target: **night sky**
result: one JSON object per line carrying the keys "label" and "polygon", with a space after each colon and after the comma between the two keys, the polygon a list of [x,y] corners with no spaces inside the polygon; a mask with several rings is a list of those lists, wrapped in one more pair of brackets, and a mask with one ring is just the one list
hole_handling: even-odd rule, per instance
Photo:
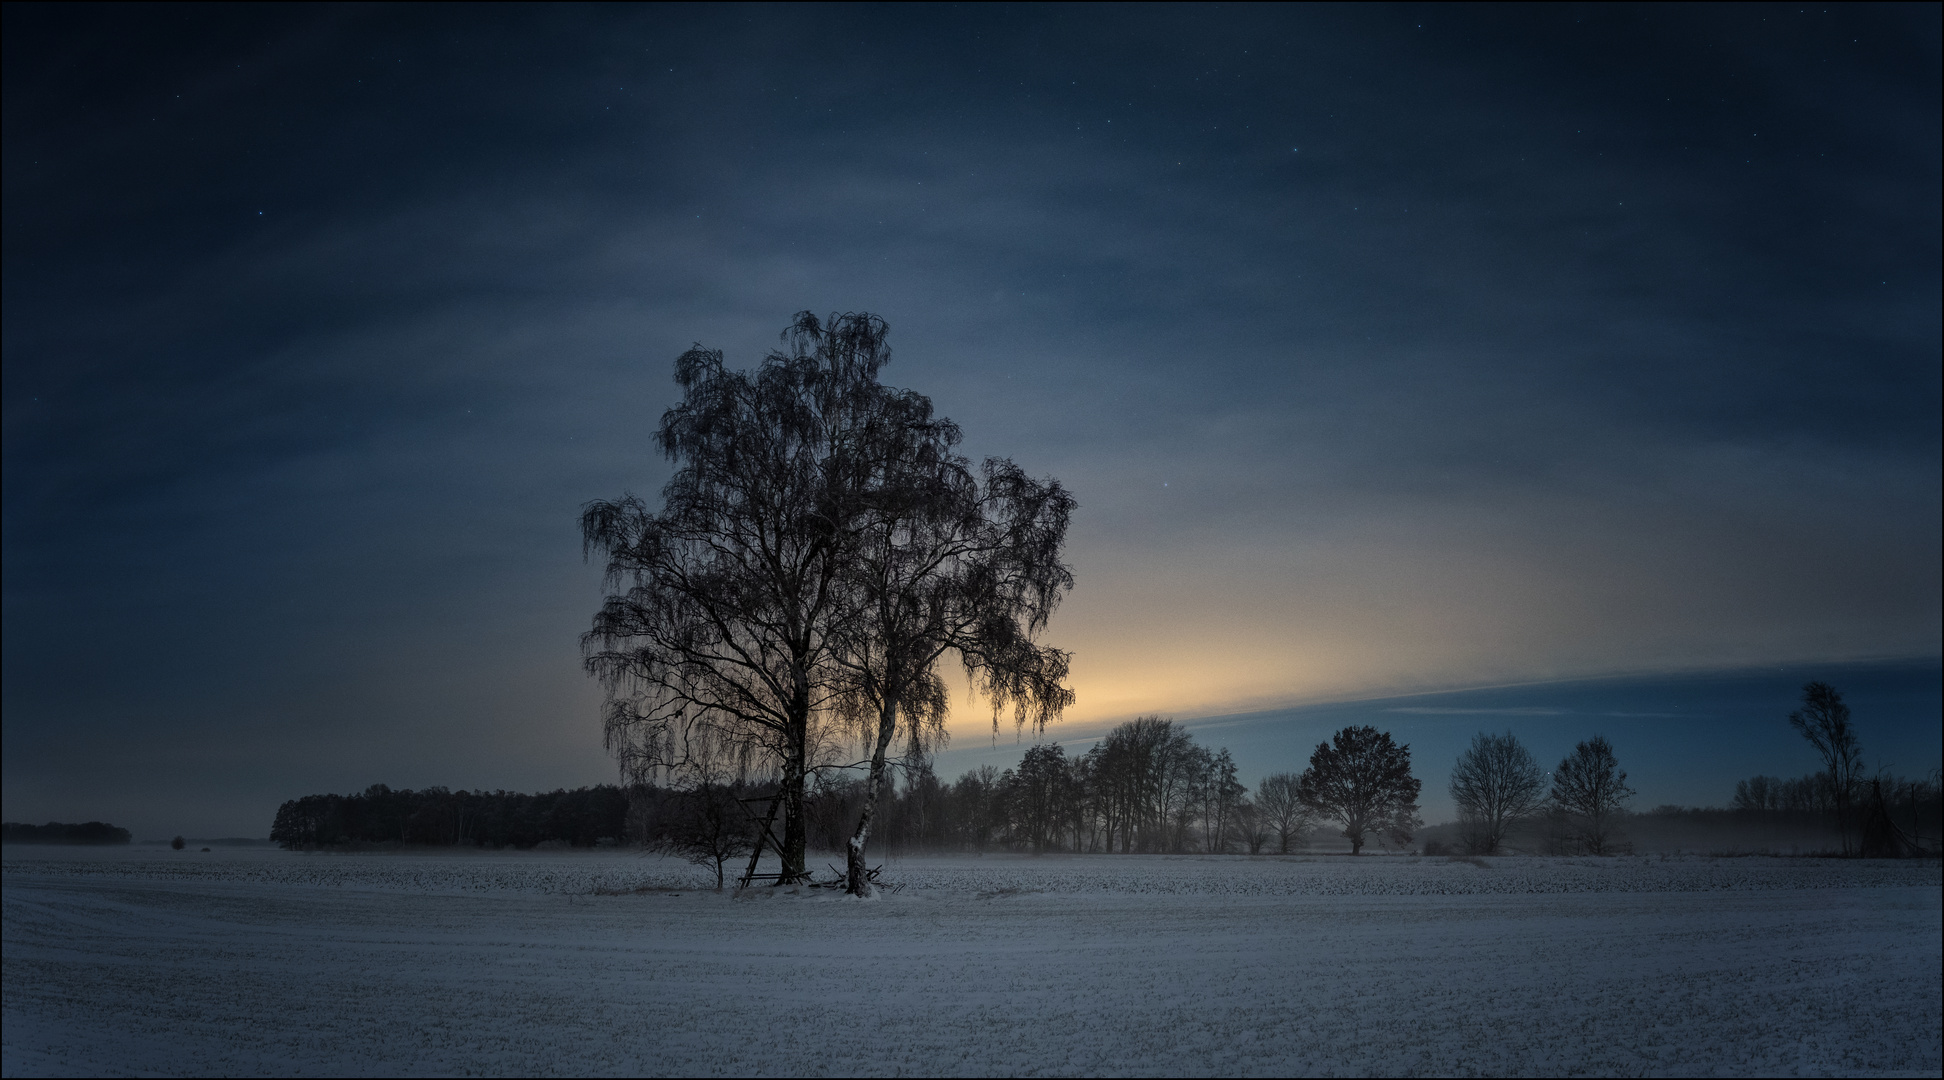
{"label": "night sky", "polygon": [[[1516,727],[1546,760],[1597,729],[1612,738],[1646,802],[1724,803],[1737,776],[1815,766],[1783,719],[1803,678],[1850,686],[1870,763],[1925,774],[1940,758],[1940,158],[1940,7],[1570,7],[194,8],[7,5],[4,15],[4,809],[8,820],[110,820],[148,835],[263,835],[283,798],[373,784],[533,789],[613,780],[577,639],[601,599],[598,568],[583,564],[575,514],[587,500],[658,491],[670,468],[651,448],[676,355],[698,340],[753,366],[795,311],[871,310],[892,324],[890,382],[925,392],[968,433],[965,448],[1060,478],[1080,500],[1067,551],[1079,581],[1046,639],[1076,652],[1070,743],[1139,712],[1203,719],[1211,744],[1231,737],[1248,775],[1298,766],[1333,721],[1376,718],[1417,745],[1428,819],[1440,816],[1448,760],[1472,730]],[[968,701],[942,771],[1019,749]]]}

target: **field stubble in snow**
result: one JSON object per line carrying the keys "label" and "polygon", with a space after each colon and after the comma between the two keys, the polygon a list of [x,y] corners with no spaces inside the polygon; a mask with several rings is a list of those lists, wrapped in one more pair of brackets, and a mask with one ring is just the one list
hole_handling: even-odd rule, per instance
{"label": "field stubble in snow", "polygon": [[884,874],[907,888],[873,904],[820,892],[714,895],[691,866],[618,852],[304,855],[256,848],[194,853],[7,848],[4,861],[4,1073],[1233,1074],[1937,1074],[1942,1064],[1944,923],[1938,865],[1758,859],[1530,859],[1079,857],[892,860]]}

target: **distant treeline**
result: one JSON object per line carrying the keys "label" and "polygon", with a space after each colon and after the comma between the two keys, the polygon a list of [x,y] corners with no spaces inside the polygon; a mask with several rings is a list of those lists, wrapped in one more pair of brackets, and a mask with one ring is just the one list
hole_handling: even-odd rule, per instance
{"label": "distant treeline", "polygon": [[1924,850],[1937,851],[1944,836],[1944,777],[1910,778],[1882,772],[1870,777],[1859,772],[1845,785],[1834,782],[1828,773],[1812,773],[1790,780],[1760,775],[1738,782],[1730,808],[1724,811],[1662,806],[1650,812],[1660,817],[1683,816],[1692,819],[1711,817],[1772,826],[1810,824],[1843,827],[1846,805],[1864,849],[1877,853],[1886,842],[1879,834],[1888,828]]}
{"label": "distant treeline", "polygon": [[[1194,743],[1187,729],[1168,721],[1147,720],[1123,726],[1086,753],[1071,759],[1058,743],[1030,747],[1018,767],[1001,770],[986,765],[945,782],[927,768],[907,769],[902,783],[887,786],[875,816],[872,842],[882,850],[1181,853],[1276,850],[1281,846],[1265,813],[1237,778],[1237,767],[1226,750],[1211,751]],[[864,796],[863,777],[832,771],[818,774],[805,798],[810,846],[841,852]],[[1293,831],[1307,832],[1310,821],[1288,822]]]}
{"label": "distant treeline", "polygon": [[[1813,773],[1791,779],[1759,775],[1737,782],[1730,808],[1745,816],[1765,817],[1790,816],[1822,819],[1835,814],[1838,808],[1837,789],[1826,773]],[[1910,808],[1914,814],[1923,805],[1936,806],[1938,799],[1937,785],[1926,780],[1883,779],[1887,786],[1883,796],[1893,805]],[[1870,780],[1860,777],[1853,782],[1858,786],[1866,785]]]}
{"label": "distant treeline", "polygon": [[[1626,779],[1604,738],[1589,739],[1548,775],[1511,735],[1480,735],[1454,766],[1452,794],[1459,820],[1422,831],[1408,751],[1372,729],[1347,729],[1337,735],[1365,739],[1363,769],[1386,753],[1400,796],[1389,810],[1353,809],[1323,788],[1330,747],[1319,746],[1307,772],[1270,774],[1252,790],[1240,783],[1229,752],[1200,747],[1182,724],[1145,716],[1112,729],[1085,753],[1070,758],[1059,744],[1034,745],[1014,769],[979,768],[944,782],[924,763],[911,763],[886,785],[873,815],[871,841],[876,851],[1256,853],[1302,851],[1327,832],[1327,846],[1367,838],[1391,850],[1592,854],[1691,848],[1801,850],[1870,854],[1936,852],[1944,810],[1938,779],[1817,773],[1787,780],[1759,775],[1737,783],[1731,808],[1658,807],[1644,814],[1626,810]],[[536,794],[371,787],[361,794],[308,796],[285,803],[277,813],[270,840],[291,848],[400,844],[494,847],[637,845],[674,852],[721,869],[756,846],[780,784],[772,777],[678,785],[601,786]],[[855,770],[831,765],[812,769],[802,807],[809,848],[842,853],[867,795],[864,778]],[[1577,770],[1606,785],[1590,798],[1564,781]],[[1518,797],[1487,806],[1478,792],[1509,790]],[[111,829],[95,823],[46,829]],[[766,848],[780,840],[773,821]]]}
{"label": "distant treeline", "polygon": [[[1149,805],[1142,812],[1124,810],[1127,766],[1096,753],[1068,760],[1058,745],[1034,747],[1020,769],[977,769],[947,783],[925,769],[912,770],[882,799],[872,844],[897,851],[1114,851],[1243,853],[1285,850],[1277,826],[1287,827],[1290,849],[1340,844],[1336,830],[1288,805],[1273,781],[1251,792],[1237,784],[1226,751],[1215,753],[1180,752],[1151,772]],[[1827,778],[1813,774],[1789,780],[1761,776],[1740,782],[1731,807],[1661,807],[1618,814],[1617,828],[1649,849],[1680,848],[1688,829],[1705,826],[1720,833],[1718,847],[1732,848],[1739,833],[1786,850],[1788,837],[1800,836],[1803,846],[1834,849],[1840,826]],[[1944,826],[1944,799],[1935,780],[1881,777],[1882,807],[1899,829],[1934,848]],[[828,772],[815,781],[805,799],[811,846],[840,852],[861,796],[862,780]],[[1518,849],[1529,852],[1574,853],[1569,824],[1556,808],[1542,808],[1526,825]],[[1456,848],[1457,822],[1428,833]],[[1111,823],[1124,817],[1147,823],[1147,828],[1116,829]],[[767,794],[771,787],[747,785],[741,795]],[[1830,843],[1815,842],[1826,832]]]}
{"label": "distant treeline", "polygon": [[[1212,752],[1194,744],[1187,731],[1174,722],[1147,718],[1121,727],[1086,755],[1070,760],[1058,744],[1031,747],[1018,769],[979,768],[947,784],[925,767],[909,770],[904,783],[888,784],[876,817],[875,841],[892,850],[1255,851],[1276,843],[1270,824],[1259,818],[1226,750]],[[398,791],[381,784],[352,795],[311,795],[283,803],[276,815],[269,839],[291,849],[388,844],[530,848],[549,841],[579,848],[611,843],[657,845],[685,814],[691,793],[645,784],[626,789],[611,785],[539,794],[455,791],[440,787]],[[861,776],[830,768],[816,773],[805,796],[810,846],[841,852],[863,795]],[[723,827],[738,834],[752,828],[778,785],[772,779],[717,788],[729,804]]]}
{"label": "distant treeline", "polygon": [[40,826],[13,822],[0,824],[4,834],[0,839],[5,843],[72,844],[83,845],[128,845],[132,839],[131,831],[98,821],[76,824],[50,822]]}
{"label": "distant treeline", "polygon": [[[946,782],[924,767],[909,770],[881,798],[872,842],[886,852],[1108,851],[1254,853],[1284,849],[1269,807],[1274,793],[1242,790],[1222,753],[1195,752],[1177,727],[1157,732],[1175,753],[1142,763],[1146,781],[1130,785],[1121,773],[1135,771],[1101,753],[1070,760],[1058,745],[1033,747],[1019,769],[978,768]],[[361,794],[310,796],[284,803],[269,838],[289,849],[391,844],[529,848],[545,843],[584,848],[608,844],[660,846],[684,825],[694,793],[646,785],[626,789],[611,785],[539,794],[395,789],[376,784]],[[1832,799],[1821,776],[1789,780],[1759,777],[1740,783],[1732,808],[1657,807],[1644,814],[1626,814],[1626,831],[1648,847],[1681,846],[1677,838],[1703,826],[1720,831],[1722,848],[1751,826],[1768,826],[1778,837],[1836,827]],[[862,779],[840,770],[825,770],[810,783],[805,808],[811,848],[840,853],[862,796]],[[1898,825],[1918,835],[1937,836],[1941,805],[1936,784],[1904,781],[1885,792]],[[128,843],[128,832],[101,824],[38,826],[7,824],[7,842]],[[774,780],[724,785],[726,831],[739,832],[751,813],[760,819],[775,788]],[[1296,815],[1288,842],[1298,850],[1314,843],[1317,821]],[[1521,849],[1551,851],[1543,816]],[[1425,839],[1458,847],[1452,826],[1430,830]]]}
{"label": "distant treeline", "polygon": [[[1240,782],[1229,751],[1199,746],[1185,726],[1159,717],[1144,717],[1114,728],[1085,753],[1070,757],[1059,743],[1030,746],[1014,769],[981,766],[947,782],[922,763],[906,767],[879,797],[869,840],[876,851],[1234,853],[1288,852],[1306,844],[1322,818],[1301,803],[1298,777],[1285,773],[1266,777],[1254,792]],[[762,815],[778,785],[774,781],[704,785],[684,789],[636,788],[629,839],[684,854],[746,852],[757,831],[747,828],[751,814]],[[803,799],[808,847],[842,853],[866,796],[865,778],[853,769],[823,768],[814,772]],[[1399,843],[1372,821],[1360,824],[1374,841],[1391,847]],[[1397,747],[1404,768],[1409,755]]]}
{"label": "distant treeline", "polygon": [[534,794],[500,791],[451,791],[442,787],[396,790],[379,783],[352,795],[313,795],[285,802],[277,812],[269,839],[289,849],[392,844],[530,848],[547,842],[580,848],[623,841],[630,797],[621,788],[611,785]]}

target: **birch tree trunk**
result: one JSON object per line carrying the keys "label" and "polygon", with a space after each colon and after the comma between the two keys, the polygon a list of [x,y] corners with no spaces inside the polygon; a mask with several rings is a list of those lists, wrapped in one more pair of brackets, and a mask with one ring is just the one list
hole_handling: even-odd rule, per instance
{"label": "birch tree trunk", "polygon": [[886,770],[886,751],[895,733],[898,707],[896,698],[887,696],[880,709],[877,738],[874,747],[862,808],[856,828],[847,845],[847,894],[865,898],[873,894],[873,888],[868,879],[866,849]]}

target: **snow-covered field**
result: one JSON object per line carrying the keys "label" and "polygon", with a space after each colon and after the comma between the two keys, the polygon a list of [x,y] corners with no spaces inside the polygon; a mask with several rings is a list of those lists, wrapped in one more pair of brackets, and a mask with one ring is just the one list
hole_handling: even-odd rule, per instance
{"label": "snow-covered field", "polygon": [[924,858],[889,862],[883,876],[906,887],[874,903],[817,891],[715,895],[691,866],[619,852],[302,855],[266,849],[6,849],[4,855],[4,1074],[56,1073],[1201,1074],[1937,1074],[1944,1065],[1944,880],[1938,865],[1757,859],[1534,859],[1075,857]]}

